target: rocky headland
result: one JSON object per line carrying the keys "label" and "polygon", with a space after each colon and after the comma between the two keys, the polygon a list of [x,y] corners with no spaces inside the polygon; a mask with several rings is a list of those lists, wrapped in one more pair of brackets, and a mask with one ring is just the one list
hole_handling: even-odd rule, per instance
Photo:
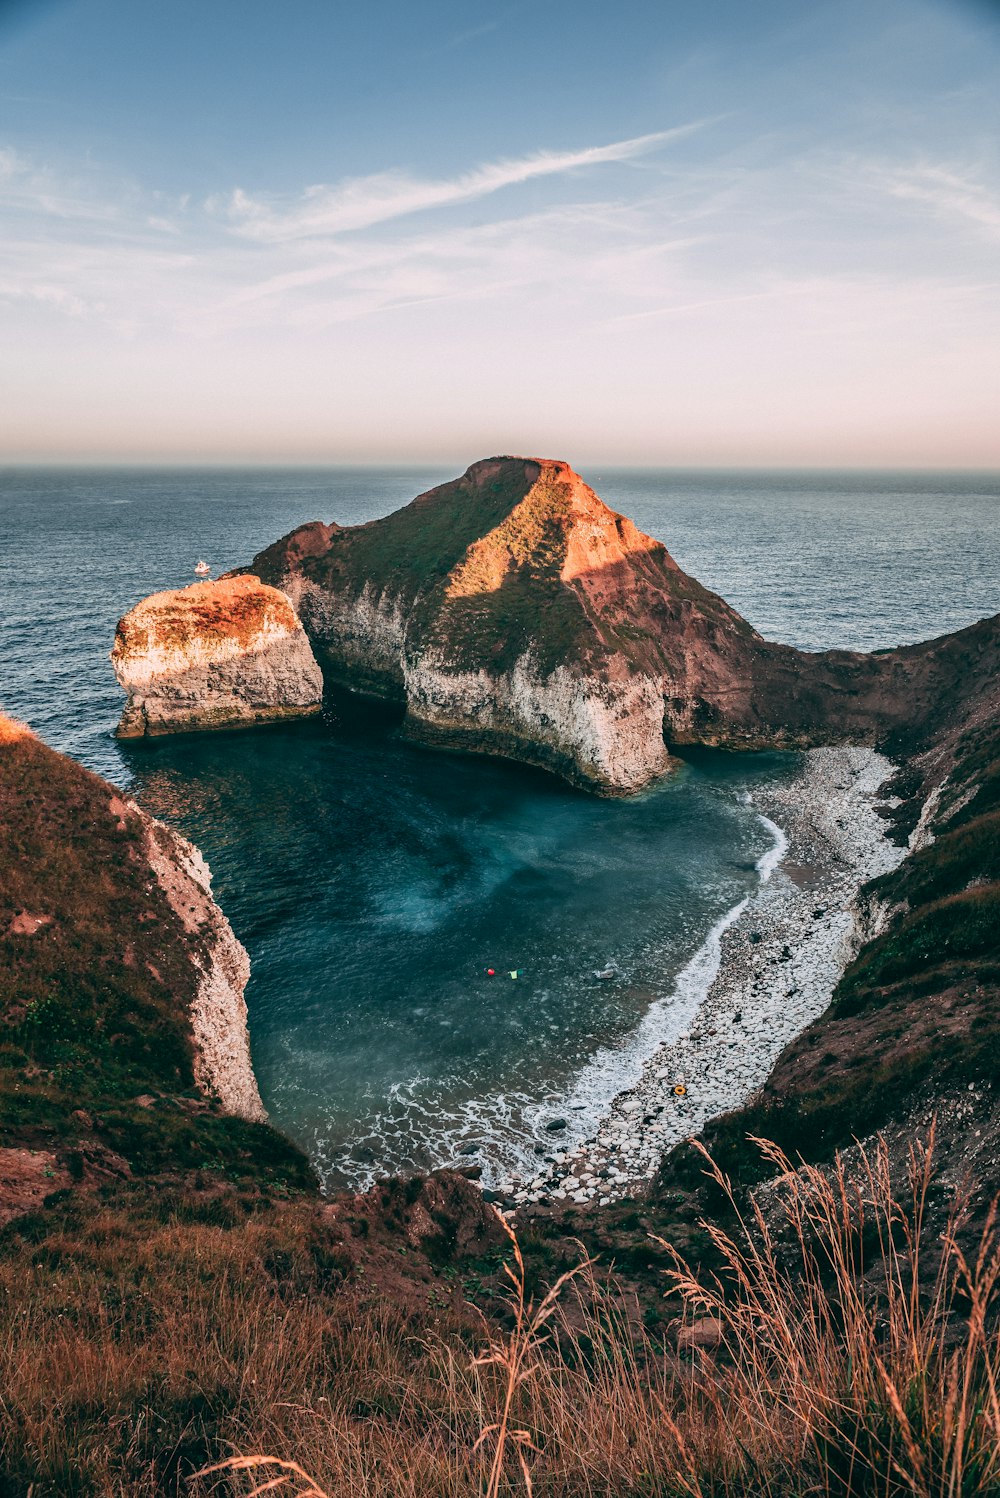
{"label": "rocky headland", "polygon": [[111,656],[115,674],[129,696],[117,731],[120,738],[250,726],[315,714],[322,708],[323,680],[305,634],[288,597],[254,577],[244,575],[153,594],[140,602],[119,621]]}
{"label": "rocky headland", "polygon": [[502,755],[548,768],[589,789],[613,795],[638,791],[669,769],[671,748],[697,744],[735,749],[812,747],[833,741],[885,745],[915,740],[988,681],[1000,627],[996,619],[928,644],[868,655],[846,651],[804,652],[765,640],[723,600],[683,572],[664,547],[607,506],[565,462],[499,456],[473,464],[462,477],[431,490],[385,519],[347,528],[312,521],[256,556],[251,570],[292,599],[327,678],[337,686],[399,704],[406,736],[427,744]]}

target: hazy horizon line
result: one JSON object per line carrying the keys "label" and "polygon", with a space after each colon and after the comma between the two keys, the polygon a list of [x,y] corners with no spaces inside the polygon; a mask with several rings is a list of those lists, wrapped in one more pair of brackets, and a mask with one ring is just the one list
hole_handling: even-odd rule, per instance
{"label": "hazy horizon line", "polygon": [[[539,454],[527,453],[488,453],[468,461],[464,458],[362,459],[285,459],[263,460],[227,458],[158,459],[154,458],[0,458],[0,472],[15,470],[107,470],[170,471],[241,470],[245,471],[432,470],[447,468],[463,473],[473,464],[501,457],[538,460]],[[814,463],[777,462],[771,463],[629,462],[612,459],[577,460],[545,458],[541,461],[564,461],[577,471],[599,468],[632,472],[716,473],[843,473],[962,474],[1000,477],[1000,464]]]}

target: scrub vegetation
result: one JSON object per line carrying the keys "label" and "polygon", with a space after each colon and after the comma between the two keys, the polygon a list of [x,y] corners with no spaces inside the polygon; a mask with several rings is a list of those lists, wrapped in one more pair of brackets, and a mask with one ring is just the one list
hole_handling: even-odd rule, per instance
{"label": "scrub vegetation", "polygon": [[250,1205],[228,1194],[182,1192],[78,1207],[67,1200],[8,1232],[0,1265],[0,1456],[5,1494],[245,1494],[284,1477],[273,1491],[328,1494],[330,1498],[489,1498],[529,1491],[557,1498],[829,1494],[844,1498],[995,1494],[1000,1486],[1000,1350],[996,1329],[999,1253],[994,1220],[971,1250],[961,1235],[962,1201],[955,1201],[943,1236],[927,1232],[931,1198],[938,1189],[931,1141],[915,1147],[901,1180],[881,1145],[825,1169],[798,1168],[769,1145],[757,1144],[778,1186],[751,1207],[709,1160],[701,1160],[720,1204],[708,1232],[714,1267],[691,1265],[661,1240],[665,1268],[657,1272],[663,1319],[651,1327],[638,1318],[629,1285],[581,1255],[532,1299],[533,1263],[512,1238],[479,1263],[474,1306],[462,1282],[470,1267],[445,1232],[413,1246],[421,1190],[395,1187],[395,1202],[341,1207],[353,1234],[335,1246],[327,1221],[293,1204]]}

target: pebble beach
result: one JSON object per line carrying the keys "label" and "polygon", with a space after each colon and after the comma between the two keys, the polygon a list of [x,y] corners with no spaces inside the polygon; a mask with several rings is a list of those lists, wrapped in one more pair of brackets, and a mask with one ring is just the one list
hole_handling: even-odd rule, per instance
{"label": "pebble beach", "polygon": [[607,1202],[640,1194],[670,1147],[699,1132],[709,1120],[745,1102],[766,1079],[782,1049],[827,1007],[840,976],[862,936],[856,899],[862,885],[899,864],[905,852],[889,840],[875,804],[894,767],[885,757],[865,747],[815,749],[804,755],[801,777],[755,791],[752,804],[775,838],[772,848],[759,861],[758,889],[720,921],[645,1023],[649,1032],[667,1027],[672,1037],[637,1059],[635,1080],[618,1094],[591,1137],[555,1153],[534,1175],[513,1182],[507,1211],[532,1205]]}

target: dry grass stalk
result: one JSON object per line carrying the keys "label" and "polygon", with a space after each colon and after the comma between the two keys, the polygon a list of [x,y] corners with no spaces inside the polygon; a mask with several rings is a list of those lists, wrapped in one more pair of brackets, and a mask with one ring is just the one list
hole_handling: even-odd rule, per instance
{"label": "dry grass stalk", "polygon": [[[995,1215],[973,1248],[960,1205],[944,1238],[930,1230],[931,1167],[929,1143],[914,1147],[907,1180],[894,1192],[886,1150],[855,1151],[825,1172],[799,1168],[764,1144],[780,1182],[713,1232],[721,1267],[714,1278],[675,1260],[669,1292],[686,1332],[707,1315],[718,1318],[722,1342],[682,1353],[674,1330],[648,1329],[622,1289],[582,1264],[533,1308],[525,1291],[525,1266],[513,1239],[507,1329],[411,1318],[384,1300],[361,1305],[348,1285],[328,1293],[315,1267],[312,1229],[282,1209],[234,1229],[172,1222],[137,1235],[108,1210],[80,1231],[0,1262],[0,1467],[11,1494],[115,1493],[119,1498],[260,1491],[318,1498],[506,1498],[532,1484],[535,1498],[979,1498],[1000,1493],[1000,1352],[997,1329],[1000,1252]],[[226,1452],[249,1453],[227,1467],[216,1464]]]}
{"label": "dry grass stalk", "polygon": [[526,1300],[526,1267],[516,1235],[502,1215],[500,1220],[512,1244],[514,1265],[504,1264],[504,1272],[513,1286],[509,1302],[515,1324],[507,1341],[494,1341],[488,1351],[473,1360],[473,1368],[499,1367],[503,1375],[503,1399],[498,1419],[484,1426],[475,1444],[474,1451],[492,1439],[494,1452],[485,1491],[485,1498],[497,1498],[504,1473],[507,1444],[514,1445],[527,1493],[532,1494],[532,1484],[526,1453],[537,1448],[529,1430],[512,1425],[512,1410],[517,1393],[540,1373],[540,1365],[533,1360],[548,1336],[548,1325],[554,1316],[560,1294],[567,1283],[588,1270],[590,1261],[585,1260],[556,1280],[536,1308]]}
{"label": "dry grass stalk", "polygon": [[[264,1455],[258,1456],[234,1457],[201,1469],[193,1475],[195,1479],[225,1472],[234,1473],[278,1469],[278,1474],[254,1486],[245,1498],[257,1498],[261,1495],[285,1487],[286,1493],[294,1492],[295,1498],[328,1498],[298,1463]],[[303,1484],[289,1489],[286,1484]]]}
{"label": "dry grass stalk", "polygon": [[[969,1267],[957,1242],[963,1204],[957,1200],[933,1268],[925,1273],[925,1222],[933,1174],[934,1132],[911,1147],[905,1206],[893,1192],[887,1148],[880,1142],[871,1153],[858,1146],[853,1171],[839,1155],[830,1171],[793,1163],[768,1141],[755,1141],[780,1174],[784,1222],[796,1245],[793,1256],[776,1243],[774,1229],[758,1198],[752,1201],[749,1219],[742,1216],[730,1183],[704,1150],[708,1174],[722,1192],[740,1228],[738,1241],[714,1224],[705,1224],[722,1260],[723,1270],[707,1282],[677,1258],[671,1278],[686,1307],[720,1319],[726,1356],[721,1374],[728,1409],[738,1411],[747,1450],[758,1464],[778,1458],[819,1473],[828,1491],[868,1491],[855,1483],[877,1481],[881,1492],[911,1493],[923,1498],[991,1491],[1000,1464],[1000,1421],[997,1417],[997,1337],[989,1330],[1000,1274],[995,1212],[990,1214],[975,1264]],[[958,1299],[968,1300],[964,1343],[952,1345]]]}
{"label": "dry grass stalk", "polygon": [[[967,1498],[1000,1492],[1000,1363],[995,1325],[1000,1256],[994,1212],[971,1263],[958,1243],[963,1203],[957,1200],[944,1240],[931,1239],[926,1218],[933,1177],[933,1134],[911,1148],[904,1191],[895,1192],[885,1145],[837,1158],[829,1170],[798,1166],[764,1139],[756,1142],[779,1176],[771,1191],[742,1208],[731,1183],[705,1153],[706,1172],[723,1194],[734,1229],[704,1223],[723,1266],[714,1276],[698,1275],[677,1255],[670,1281],[688,1325],[708,1316],[721,1327],[721,1345],[684,1361],[636,1330],[613,1286],[599,1284],[587,1261],[561,1277],[535,1309],[526,1299],[524,1261],[512,1230],[511,1331],[464,1366],[453,1348],[428,1348],[441,1380],[443,1435],[437,1448],[453,1457],[437,1466],[424,1491],[454,1498],[499,1498],[519,1484],[530,1494],[615,1498],[624,1493],[708,1498],[818,1494],[830,1498]],[[315,1455],[340,1474],[331,1494],[392,1492],[386,1468],[366,1487],[352,1487],[327,1446]],[[412,1430],[433,1415],[417,1398],[408,1412]],[[470,1459],[485,1449],[491,1453],[486,1470]],[[562,1294],[570,1280],[579,1281],[571,1305]],[[421,1494],[411,1482],[398,1490]]]}

